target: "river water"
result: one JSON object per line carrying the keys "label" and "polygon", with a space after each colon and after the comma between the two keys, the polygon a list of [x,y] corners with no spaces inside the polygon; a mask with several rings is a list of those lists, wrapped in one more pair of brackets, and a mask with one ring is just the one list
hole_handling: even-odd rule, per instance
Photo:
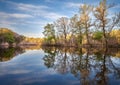
{"label": "river water", "polygon": [[42,48],[36,47],[28,47],[26,48],[0,48],[0,85],[120,85],[120,49],[114,48],[103,49],[99,48],[100,49],[90,48],[87,49],[83,48],[78,48],[80,49],[72,48],[64,48],[46,47]]}

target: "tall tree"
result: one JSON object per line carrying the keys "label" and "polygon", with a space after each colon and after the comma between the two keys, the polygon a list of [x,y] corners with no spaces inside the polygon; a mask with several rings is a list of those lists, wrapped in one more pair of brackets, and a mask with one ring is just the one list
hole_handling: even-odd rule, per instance
{"label": "tall tree", "polygon": [[59,18],[55,23],[57,30],[58,33],[63,36],[64,40],[64,45],[66,45],[67,41],[67,36],[69,33],[70,32],[69,27],[69,19],[65,17],[61,17],[63,18]]}
{"label": "tall tree", "polygon": [[109,34],[112,30],[120,21],[120,14],[118,14],[112,17],[113,18],[108,18],[109,14],[108,13],[108,9],[114,6],[114,4],[110,5],[107,5],[107,1],[106,0],[102,0],[99,4],[95,9],[94,14],[96,19],[98,23],[97,23],[100,29],[101,27],[102,30],[104,39],[104,43],[107,48],[108,41],[107,43],[107,34]]}
{"label": "tall tree", "polygon": [[82,26],[80,18],[76,13],[70,20],[70,24],[71,32],[71,38],[74,34],[75,35],[77,36],[77,40],[79,44],[82,44]]}
{"label": "tall tree", "polygon": [[86,37],[87,41],[87,44],[90,44],[89,37],[89,29],[92,25],[91,22],[90,13],[91,13],[93,8],[92,7],[92,6],[84,4],[85,5],[81,5],[80,8],[80,17],[81,23],[83,27],[85,30]]}

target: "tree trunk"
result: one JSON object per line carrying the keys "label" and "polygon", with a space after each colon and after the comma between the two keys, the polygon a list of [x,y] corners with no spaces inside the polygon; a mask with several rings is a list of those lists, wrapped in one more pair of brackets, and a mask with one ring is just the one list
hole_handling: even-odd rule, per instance
{"label": "tree trunk", "polygon": [[64,42],[65,47],[67,43],[66,32],[64,38],[65,39]]}
{"label": "tree trunk", "polygon": [[80,46],[82,43],[82,33],[80,29]]}
{"label": "tree trunk", "polygon": [[108,44],[106,35],[105,28],[104,26],[103,29],[104,43],[106,45],[104,45],[107,49],[107,44]]}
{"label": "tree trunk", "polygon": [[87,44],[90,45],[88,33],[88,28],[86,26],[86,32]]}

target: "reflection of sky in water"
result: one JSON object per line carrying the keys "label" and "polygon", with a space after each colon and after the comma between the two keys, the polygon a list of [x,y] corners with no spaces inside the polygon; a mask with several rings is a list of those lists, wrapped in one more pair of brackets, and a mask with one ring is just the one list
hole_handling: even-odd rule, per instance
{"label": "reflection of sky in water", "polygon": [[55,70],[51,69],[52,68],[47,69],[44,65],[43,59],[42,59],[44,56],[44,54],[42,50],[33,50],[35,51],[31,50],[33,51],[28,51],[24,53],[13,58],[12,60],[4,62],[0,62],[0,85],[23,85],[23,84],[27,85],[29,84],[34,85],[32,84],[37,85],[44,85],[42,84],[49,85],[61,85],[66,84],[64,85],[70,84],[74,84],[79,83],[75,78],[71,77],[69,77],[73,75],[68,75],[70,74],[64,76],[56,73]]}
{"label": "reflection of sky in water", "polygon": [[[44,64],[43,58],[46,53],[45,54],[43,50],[29,50],[24,53],[19,55],[18,55],[10,60],[9,61],[1,62],[0,63],[0,85],[80,85],[81,81],[84,78],[80,77],[83,76],[84,72],[83,74],[79,72],[78,73],[78,74],[75,78],[75,75],[71,74],[70,69],[75,66],[73,65],[75,64],[72,59],[73,59],[74,56],[75,60],[77,58],[79,59],[80,57],[79,56],[75,54],[72,56],[69,54],[67,54],[67,57],[68,63],[66,63],[67,67],[67,73],[63,74],[59,73],[61,72],[58,72],[62,70],[60,66],[61,65],[63,61],[62,60],[63,56],[56,56],[53,68],[47,68]],[[111,71],[104,75],[109,79],[107,79],[110,84],[111,85],[115,84],[116,85],[119,83],[120,83],[120,79],[118,78],[117,80],[117,71],[113,69],[118,69],[118,74],[120,74],[120,58],[114,57],[106,57],[106,64],[105,62],[106,67]],[[93,82],[96,76],[96,73],[100,73],[101,69],[102,62],[100,61],[95,61],[97,60],[95,56],[96,55],[90,55],[88,58],[89,62],[88,60],[90,66],[89,71],[90,72],[88,76],[88,82],[89,80],[91,84]],[[85,62],[86,58],[87,55],[85,53],[82,58],[84,60],[81,62]],[[112,66],[110,60],[111,58],[112,63],[115,67]],[[83,72],[85,69],[83,70],[82,68]],[[61,60],[62,62],[60,62]],[[83,78],[81,79],[79,78]],[[64,53],[63,54],[64,56]]]}

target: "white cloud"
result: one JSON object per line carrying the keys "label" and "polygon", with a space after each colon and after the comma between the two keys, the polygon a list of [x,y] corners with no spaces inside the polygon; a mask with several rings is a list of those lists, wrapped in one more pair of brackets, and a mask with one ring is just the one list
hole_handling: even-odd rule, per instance
{"label": "white cloud", "polygon": [[11,13],[0,12],[0,16],[3,18],[31,18],[34,17],[28,14],[24,14],[16,13],[9,14]]}
{"label": "white cloud", "polygon": [[14,13],[16,14],[10,14],[11,17],[20,18],[29,18],[33,17],[33,16],[26,14],[20,14]]}
{"label": "white cloud", "polygon": [[44,10],[49,8],[46,6],[40,6],[28,4],[18,3],[20,4],[15,3],[14,4],[17,8],[18,9],[24,11],[28,11],[35,12],[39,10]]}
{"label": "white cloud", "polygon": [[50,20],[54,21],[59,18],[64,17],[68,17],[66,15],[60,14],[53,12],[43,11],[39,13],[36,13],[35,16],[38,16],[43,17],[47,19],[51,19]]}
{"label": "white cloud", "polygon": [[[34,17],[31,19],[30,20],[31,16],[30,15],[20,14],[15,14],[17,13],[11,14],[3,12],[0,12],[0,20],[1,18],[0,23],[0,28],[3,27],[9,28],[13,30],[13,31],[18,33],[21,34],[26,35],[24,36],[39,37],[43,37],[42,32],[41,34],[42,29],[40,28],[42,28],[46,25],[44,24],[47,24],[47,21],[44,20],[34,19]],[[28,32],[27,30],[31,30],[34,29],[32,30],[36,29],[35,33],[33,32]],[[27,27],[27,29],[25,30],[22,30],[25,28]]]}
{"label": "white cloud", "polygon": [[[23,35],[30,36],[39,37],[43,36],[42,33],[43,28],[47,23],[52,22],[61,17],[66,17],[66,15],[54,12],[53,10],[52,12],[52,8],[47,7],[49,6],[42,5],[26,4],[22,3],[18,3],[10,1],[5,1],[3,2],[7,3],[8,6],[12,6],[8,9],[13,10],[14,13],[9,13],[0,11],[0,27],[7,27],[11,29],[16,32],[19,32],[21,34],[25,34]],[[31,32],[28,30],[33,30],[35,31],[33,32]],[[25,28],[26,28],[26,30],[22,30]],[[34,30],[35,28],[37,30]],[[29,31],[29,34],[28,32]]]}
{"label": "white cloud", "polygon": [[10,4],[15,8],[12,8],[18,11],[20,11],[24,13],[32,15],[32,16],[46,18],[47,20],[47,18],[52,20],[56,20],[56,19],[61,17],[64,16],[65,16],[65,15],[53,12],[52,10],[51,12],[51,8],[47,6],[43,5],[38,5],[40,6],[36,5],[26,4],[21,3],[17,3],[9,1],[6,2]]}
{"label": "white cloud", "polygon": [[50,8],[44,5],[34,5],[30,4],[18,3],[10,1],[5,1],[6,3],[11,4],[11,5],[16,7],[17,8],[21,10],[27,10],[27,11],[31,10],[29,11],[33,10],[37,10],[40,9],[38,10],[42,9],[46,9]]}
{"label": "white cloud", "polygon": [[66,3],[66,7],[70,8],[75,7],[73,8],[78,8],[82,5],[84,4],[82,3],[78,3],[68,2],[70,3]]}

